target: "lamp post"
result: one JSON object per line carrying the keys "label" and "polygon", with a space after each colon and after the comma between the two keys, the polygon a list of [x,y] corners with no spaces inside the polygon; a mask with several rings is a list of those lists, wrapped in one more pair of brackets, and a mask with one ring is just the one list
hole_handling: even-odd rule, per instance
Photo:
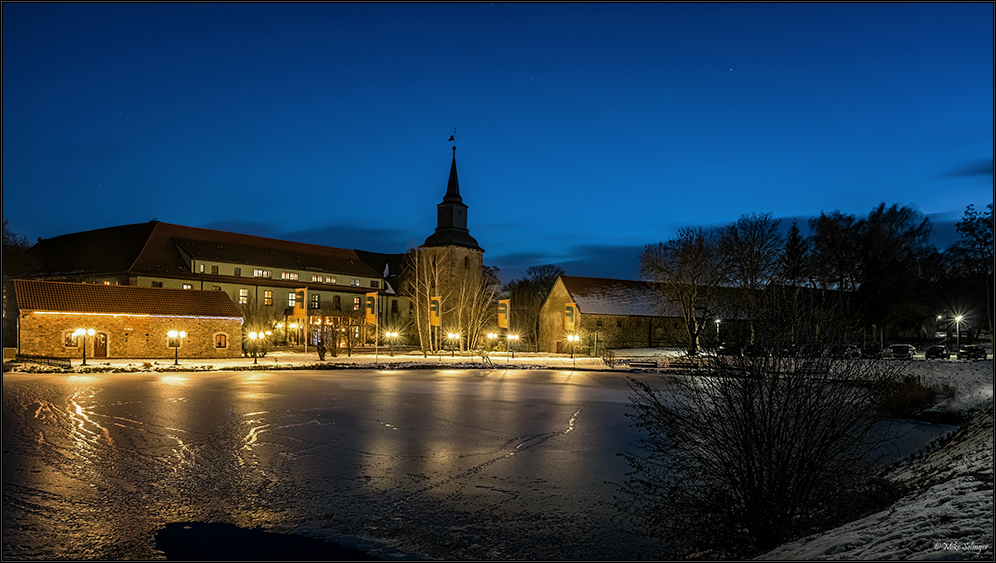
{"label": "lamp post", "polygon": [[567,337],[568,341],[571,342],[571,355],[572,359],[575,359],[575,351],[576,343],[579,339],[579,336],[574,334],[569,334]]}
{"label": "lamp post", "polygon": [[723,319],[717,318],[714,320],[716,331],[717,343],[721,342],[720,341],[720,328],[721,320]]}
{"label": "lamp post", "polygon": [[257,364],[257,340],[262,336],[255,332],[249,332],[248,336],[250,340],[250,345],[254,362],[254,364]]}
{"label": "lamp post", "polygon": [[178,350],[181,344],[182,340],[187,335],[185,331],[170,330],[167,334],[169,338],[169,346],[174,348],[175,356],[174,365],[178,365]]}
{"label": "lamp post", "polygon": [[960,352],[960,323],[964,317],[963,315],[957,315],[954,319],[956,323],[956,346],[957,348],[956,352]]}
{"label": "lamp post", "polygon": [[394,357],[394,348],[395,340],[399,337],[399,332],[389,331],[384,334],[390,343],[391,348],[390,349],[390,355]]}
{"label": "lamp post", "polygon": [[[456,340],[458,341],[460,337],[460,333],[448,333],[447,339],[451,341]],[[454,356],[454,351],[452,347],[451,348],[451,357]]]}
{"label": "lamp post", "polygon": [[87,329],[79,328],[74,331],[74,335],[81,338],[83,342],[82,353],[82,365],[86,365],[86,336],[94,336],[95,332],[96,331],[92,328]]}
{"label": "lamp post", "polygon": [[514,359],[514,350],[510,350],[510,344],[513,342],[517,343],[519,339],[519,335],[515,334],[511,334],[507,336],[508,340],[508,349],[510,357]]}

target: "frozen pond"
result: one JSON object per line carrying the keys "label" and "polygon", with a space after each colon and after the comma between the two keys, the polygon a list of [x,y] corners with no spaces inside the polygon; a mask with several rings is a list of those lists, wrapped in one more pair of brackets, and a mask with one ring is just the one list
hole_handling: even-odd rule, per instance
{"label": "frozen pond", "polygon": [[652,543],[630,536],[611,520],[613,487],[605,481],[621,481],[629,466],[617,454],[638,436],[625,416],[628,392],[624,372],[517,371],[340,371],[123,373],[76,376],[4,373],[3,391],[3,557],[58,559],[162,559],[153,539],[156,531],[172,521],[222,522],[331,539],[386,557],[422,557],[456,559],[628,559],[653,554]]}
{"label": "frozen pond", "polygon": [[[173,522],[221,522],[332,540],[385,558],[496,559],[651,559],[657,553],[653,542],[626,533],[609,503],[629,467],[617,453],[631,448],[639,436],[626,416],[629,393],[625,372],[524,371],[489,370],[323,371],[296,370],[265,372],[114,373],[77,376],[5,373],[3,384],[3,559],[163,559],[153,540],[156,531]],[[909,423],[917,442],[924,443],[944,430]]]}

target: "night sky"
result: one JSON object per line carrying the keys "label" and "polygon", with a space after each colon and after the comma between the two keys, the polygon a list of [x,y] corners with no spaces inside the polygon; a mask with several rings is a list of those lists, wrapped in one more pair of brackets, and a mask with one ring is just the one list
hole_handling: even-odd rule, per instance
{"label": "night sky", "polygon": [[939,248],[953,242],[951,225],[970,203],[981,209],[993,200],[993,4],[643,4],[74,4],[3,3],[3,217],[27,240],[152,220],[363,250],[398,253],[420,244],[435,230],[435,207],[445,194],[455,130],[461,194],[469,207],[469,228],[505,281],[522,276],[527,266],[554,262],[570,274],[636,279],[641,247],[673,236],[676,227],[721,225],[753,211],[804,223],[809,217],[836,210],[864,217],[878,203],[914,205],[935,222]]}

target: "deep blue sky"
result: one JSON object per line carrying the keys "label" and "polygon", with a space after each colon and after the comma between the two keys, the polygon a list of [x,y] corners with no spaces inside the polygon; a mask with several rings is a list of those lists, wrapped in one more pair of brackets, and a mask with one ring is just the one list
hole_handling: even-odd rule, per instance
{"label": "deep blue sky", "polygon": [[445,193],[454,127],[461,192],[469,208],[469,230],[485,249],[485,263],[499,267],[506,282],[532,265],[555,262],[571,274],[637,279],[637,256],[644,245],[669,238],[679,225],[721,225],[751,211],[802,220],[834,209],[863,217],[880,202],[914,205],[937,223],[942,248],[968,203],[981,208],[993,201],[993,4],[332,4],[3,4],[3,213],[15,232],[33,240],[72,232],[153,220],[381,252],[400,252],[422,243],[435,227],[435,207]]}

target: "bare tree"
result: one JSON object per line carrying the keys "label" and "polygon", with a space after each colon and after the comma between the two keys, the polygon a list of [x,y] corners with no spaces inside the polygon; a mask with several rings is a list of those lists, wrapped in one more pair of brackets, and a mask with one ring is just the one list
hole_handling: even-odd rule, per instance
{"label": "bare tree", "polygon": [[413,328],[417,335],[420,348],[424,354],[438,350],[439,343],[433,338],[432,331],[429,320],[430,302],[433,297],[433,288],[439,287],[440,279],[440,272],[433,258],[422,255],[416,247],[408,250],[407,268],[403,276],[402,287],[402,295],[408,298],[411,304],[413,315]]}
{"label": "bare tree", "polygon": [[[247,297],[245,302],[241,302],[237,292],[233,292],[233,300],[237,305],[243,317],[242,334],[242,347],[243,355],[247,354],[247,341],[249,332],[263,333],[272,332],[275,324],[280,319],[272,307],[264,305],[261,301],[251,296]],[[256,352],[264,357],[271,342],[267,339],[261,339]]]}
{"label": "bare tree", "polygon": [[640,258],[641,275],[646,280],[658,283],[662,293],[661,309],[662,315],[669,302],[678,307],[687,333],[686,349],[689,355],[697,355],[699,347],[699,338],[717,300],[718,291],[727,275],[727,267],[722,255],[720,236],[715,230],[704,231],[700,228],[682,227],[675,237],[667,241],[646,246]]}
{"label": "bare tree", "polygon": [[985,213],[980,213],[975,210],[974,205],[968,205],[961,220],[955,225],[961,238],[948,251],[954,262],[956,268],[969,274],[971,280],[984,290],[986,315],[989,332],[993,334],[993,307],[994,227],[993,204],[989,203]]}
{"label": "bare tree", "polygon": [[754,345],[755,331],[755,319],[763,291],[776,277],[782,253],[782,238],[778,231],[779,221],[773,220],[770,213],[741,215],[735,223],[722,230],[721,243],[729,273],[728,278],[729,286],[740,290],[732,294],[737,296],[735,306],[745,314],[750,330],[750,343]]}
{"label": "bare tree", "polygon": [[[699,375],[662,378],[660,384],[632,379],[631,418],[646,434],[639,451],[624,453],[632,468],[616,505],[647,533],[666,541],[675,556],[711,548],[718,557],[740,558],[753,556],[785,541],[836,524],[843,511],[871,509],[861,492],[874,491],[876,495],[895,493],[895,486],[869,479],[876,455],[888,437],[882,427],[878,406],[896,381],[903,364],[899,362],[876,362],[837,358],[827,348],[796,359],[782,356],[709,356]],[[810,335],[820,331],[832,342],[837,317],[823,316],[808,323]],[[758,330],[758,341],[774,348],[785,339],[781,331]],[[776,310],[764,314],[776,318]]]}

